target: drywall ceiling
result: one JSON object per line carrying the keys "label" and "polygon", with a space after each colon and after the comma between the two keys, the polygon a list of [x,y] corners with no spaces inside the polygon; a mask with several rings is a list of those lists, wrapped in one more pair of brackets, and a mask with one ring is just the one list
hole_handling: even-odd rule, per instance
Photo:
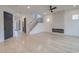
{"label": "drywall ceiling", "polygon": [[[16,12],[19,13],[26,14],[30,14],[34,12],[40,13],[44,13],[48,11],[49,11],[49,5],[30,5],[30,8],[28,10],[27,5],[4,5],[9,8],[10,8]],[[53,11],[55,12],[65,10],[76,8],[79,8],[79,6],[74,7],[71,5],[52,5],[53,7],[56,6],[57,8],[57,9]]]}

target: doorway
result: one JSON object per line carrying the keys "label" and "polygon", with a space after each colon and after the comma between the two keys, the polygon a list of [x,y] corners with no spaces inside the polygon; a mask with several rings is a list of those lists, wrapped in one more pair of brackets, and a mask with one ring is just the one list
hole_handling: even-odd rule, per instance
{"label": "doorway", "polygon": [[13,15],[10,13],[4,11],[4,38],[5,40],[11,37],[13,37]]}
{"label": "doorway", "polygon": [[26,18],[24,18],[23,27],[23,32],[26,33]]}

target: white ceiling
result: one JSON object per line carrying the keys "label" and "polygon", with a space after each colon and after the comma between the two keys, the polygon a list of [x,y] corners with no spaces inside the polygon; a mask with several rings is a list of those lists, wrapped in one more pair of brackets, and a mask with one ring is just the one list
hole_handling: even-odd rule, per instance
{"label": "white ceiling", "polygon": [[[25,14],[29,14],[35,12],[40,13],[44,13],[48,11],[49,9],[49,5],[33,5],[29,6],[32,7],[28,9],[27,6],[28,5],[9,5],[5,6],[8,7],[14,10],[15,12]],[[79,6],[74,7],[71,5],[53,5],[53,7],[56,6],[57,8],[57,9],[53,11],[55,12],[65,10],[69,9],[78,8],[79,8]]]}

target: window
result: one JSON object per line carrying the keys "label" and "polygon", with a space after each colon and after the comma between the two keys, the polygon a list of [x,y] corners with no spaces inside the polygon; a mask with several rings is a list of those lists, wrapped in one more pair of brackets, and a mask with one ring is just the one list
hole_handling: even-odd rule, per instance
{"label": "window", "polygon": [[72,20],[79,20],[79,15],[75,14],[76,15],[72,15]]}

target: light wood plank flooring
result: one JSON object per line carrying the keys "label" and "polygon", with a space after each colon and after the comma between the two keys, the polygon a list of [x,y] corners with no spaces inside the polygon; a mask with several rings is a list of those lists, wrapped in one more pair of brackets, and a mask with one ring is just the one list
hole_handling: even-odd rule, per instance
{"label": "light wood plank flooring", "polygon": [[6,52],[4,53],[9,52],[10,53],[11,52],[16,53],[14,52],[18,53],[17,52],[21,53],[19,52],[32,53],[71,53],[75,52],[76,53],[77,52],[78,54],[79,50],[79,37],[74,37],[66,36],[58,34],[48,33],[38,33],[40,34],[30,35],[32,36],[23,34],[18,37],[11,38],[1,43],[0,44],[0,52]]}

